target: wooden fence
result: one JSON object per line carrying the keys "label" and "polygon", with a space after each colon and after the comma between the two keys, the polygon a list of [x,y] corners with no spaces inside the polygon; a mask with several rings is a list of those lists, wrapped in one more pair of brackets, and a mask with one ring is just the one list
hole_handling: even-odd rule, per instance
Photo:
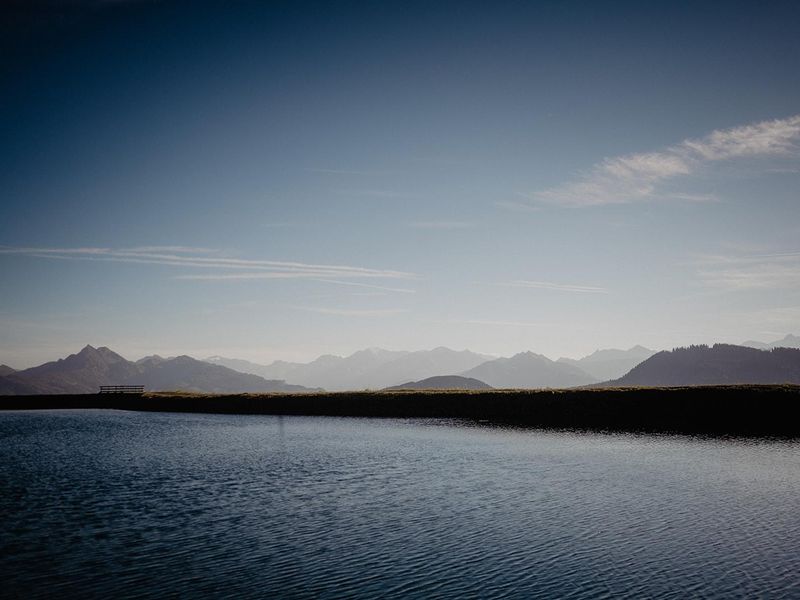
{"label": "wooden fence", "polygon": [[100,386],[99,394],[144,394],[144,385],[116,385],[114,386]]}

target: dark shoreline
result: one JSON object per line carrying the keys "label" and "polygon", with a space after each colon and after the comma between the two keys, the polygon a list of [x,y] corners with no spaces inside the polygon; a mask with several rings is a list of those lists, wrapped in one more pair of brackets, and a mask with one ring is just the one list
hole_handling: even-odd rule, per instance
{"label": "dark shoreline", "polygon": [[105,394],[15,396],[0,397],[0,410],[63,409],[111,409],[140,411],[396,418],[455,418],[539,428],[775,437],[800,437],[800,385],[737,385],[669,388],[625,388],[603,389],[456,391],[378,391],[294,394],[280,393],[263,394],[199,395],[175,393],[147,393],[141,396]]}

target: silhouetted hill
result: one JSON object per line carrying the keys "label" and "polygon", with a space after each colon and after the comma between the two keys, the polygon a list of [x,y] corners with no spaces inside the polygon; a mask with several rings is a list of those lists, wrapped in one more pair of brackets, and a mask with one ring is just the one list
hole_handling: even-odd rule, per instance
{"label": "silhouetted hill", "polygon": [[488,361],[476,367],[461,373],[462,376],[475,378],[486,383],[495,388],[556,388],[586,385],[598,381],[590,375],[576,366],[553,361],[544,356],[530,352],[523,352],[508,358],[500,358]]}
{"label": "silhouetted hill", "polygon": [[671,386],[692,385],[800,383],[800,349],[778,348],[771,350],[761,350],[748,347],[724,344],[716,344],[712,347],[701,345],[659,352],[634,368],[625,376],[603,384],[613,386]]}
{"label": "silhouetted hill", "polygon": [[4,364],[3,364],[1,365],[0,366],[0,377],[4,377],[5,376],[10,375],[16,372],[16,370]]}
{"label": "silhouetted hill", "polygon": [[144,385],[147,390],[183,390],[210,393],[224,393],[282,391],[305,391],[302,386],[289,385],[282,381],[270,381],[254,375],[243,374],[221,366],[213,365],[185,356],[167,359],[156,356],[147,357],[135,363],[127,360],[105,347],[95,348],[88,345],[78,353],[62,359],[0,377],[0,394],[68,394],[95,393],[101,385]]}
{"label": "silhouetted hill", "polygon": [[431,377],[418,381],[385,388],[386,391],[407,389],[412,390],[490,390],[494,388],[485,383],[476,379],[472,378],[450,375],[452,376],[437,376]]}
{"label": "silhouetted hill", "polygon": [[557,362],[573,365],[581,369],[598,380],[607,380],[619,377],[627,373],[634,367],[654,354],[656,352],[642,346],[638,345],[627,350],[607,349],[598,350],[591,354],[578,360],[560,357]]}
{"label": "silhouetted hill", "polygon": [[784,338],[771,342],[766,343],[757,341],[750,340],[742,343],[741,345],[743,346],[761,349],[763,350],[781,347],[792,348],[800,348],[800,337],[792,334],[787,334]]}
{"label": "silhouetted hill", "polygon": [[0,376],[0,395],[27,395],[40,393],[36,387],[23,381],[6,376]]}

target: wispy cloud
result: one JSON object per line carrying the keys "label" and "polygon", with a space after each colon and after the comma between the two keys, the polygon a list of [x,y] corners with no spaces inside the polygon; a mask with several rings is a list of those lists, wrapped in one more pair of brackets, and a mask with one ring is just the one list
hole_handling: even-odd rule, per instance
{"label": "wispy cloud", "polygon": [[321,307],[293,306],[292,309],[321,314],[354,317],[382,317],[395,315],[409,312],[409,309],[348,309]]}
{"label": "wispy cloud", "polygon": [[567,284],[542,281],[515,280],[513,281],[495,284],[498,285],[510,287],[527,288],[576,293],[595,293],[606,294],[610,292],[605,288],[594,286]]}
{"label": "wispy cloud", "polygon": [[409,226],[418,229],[431,229],[444,230],[465,229],[475,227],[474,223],[463,221],[417,221],[409,223]]}
{"label": "wispy cloud", "polygon": [[165,247],[133,248],[118,249],[95,247],[65,248],[21,247],[0,247],[0,254],[63,260],[105,261],[142,264],[153,264],[188,268],[211,269],[237,272],[227,273],[192,275],[179,275],[185,279],[226,280],[243,279],[332,278],[336,279],[363,278],[414,279],[415,274],[402,271],[368,268],[359,266],[312,264],[299,262],[233,258],[214,255],[214,251],[205,251],[201,249],[191,249],[175,250],[181,247],[171,247],[172,251],[153,251],[153,248],[167,248]]}
{"label": "wispy cloud", "polygon": [[323,277],[326,273],[302,272],[244,272],[242,273],[224,273],[202,274],[186,274],[176,275],[174,279],[189,281],[251,281],[281,279],[303,279]]}
{"label": "wispy cloud", "polygon": [[371,284],[328,279],[319,279],[315,281],[339,285],[373,289],[386,292],[390,292],[412,294],[416,293],[416,290],[407,288],[403,288],[389,287]]}
{"label": "wispy cloud", "polygon": [[800,252],[787,252],[783,253],[761,254],[732,256],[710,255],[699,257],[695,262],[698,278],[706,285],[712,288],[725,291],[800,289]]}
{"label": "wispy cloud", "polygon": [[129,248],[126,250],[130,252],[147,253],[161,253],[163,252],[185,254],[215,254],[221,251],[214,249],[200,247],[178,246],[141,246]]}
{"label": "wispy cloud", "polygon": [[742,314],[741,318],[746,319],[750,319],[769,324],[777,327],[775,335],[784,335],[787,329],[795,329],[800,323],[800,306],[782,306],[784,307],[767,308],[758,310],[753,313]]}
{"label": "wispy cloud", "polygon": [[500,208],[516,212],[523,212],[528,213],[533,212],[537,212],[541,210],[541,206],[536,206],[536,205],[524,202],[512,201],[498,201],[493,204],[499,208]]}
{"label": "wispy cloud", "polygon": [[457,321],[449,321],[452,323],[487,326],[506,327],[542,327],[543,323],[520,321],[498,320],[470,319]]}
{"label": "wispy cloud", "polygon": [[383,170],[362,170],[348,169],[326,168],[307,168],[306,171],[315,173],[337,175],[384,175],[393,173],[393,171]]}
{"label": "wispy cloud", "polygon": [[270,229],[298,228],[307,226],[307,223],[284,221],[285,222],[277,221],[272,222],[267,222],[262,224],[262,227]]}
{"label": "wispy cloud", "polygon": [[356,197],[369,197],[391,199],[404,199],[419,198],[419,194],[394,190],[380,189],[347,189],[343,190],[339,190],[336,192],[340,195]]}
{"label": "wispy cloud", "polygon": [[662,188],[668,181],[695,173],[710,163],[740,158],[793,156],[797,154],[800,137],[800,114],[784,119],[776,119],[724,130],[717,130],[700,139],[688,139],[658,152],[640,153],[605,159],[575,181],[534,193],[531,197],[533,202],[574,207],[629,203],[659,197],[697,200],[714,200],[713,196],[665,193]]}

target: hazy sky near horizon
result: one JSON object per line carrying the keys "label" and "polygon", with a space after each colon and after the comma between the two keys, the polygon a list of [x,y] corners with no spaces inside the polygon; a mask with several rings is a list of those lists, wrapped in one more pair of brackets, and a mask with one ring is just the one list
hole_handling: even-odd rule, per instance
{"label": "hazy sky near horizon", "polygon": [[644,345],[657,349],[696,343],[772,340],[800,330],[800,10],[798,2],[436,2],[238,2],[76,1],[3,3],[0,50],[0,182],[4,207],[0,224],[0,362],[23,368],[76,351],[86,343],[108,346],[131,359],[150,353],[230,356],[258,361],[311,359],[323,353],[348,354],[360,348],[421,349],[442,345],[501,355],[530,350],[551,356],[582,356],[598,348]]}

